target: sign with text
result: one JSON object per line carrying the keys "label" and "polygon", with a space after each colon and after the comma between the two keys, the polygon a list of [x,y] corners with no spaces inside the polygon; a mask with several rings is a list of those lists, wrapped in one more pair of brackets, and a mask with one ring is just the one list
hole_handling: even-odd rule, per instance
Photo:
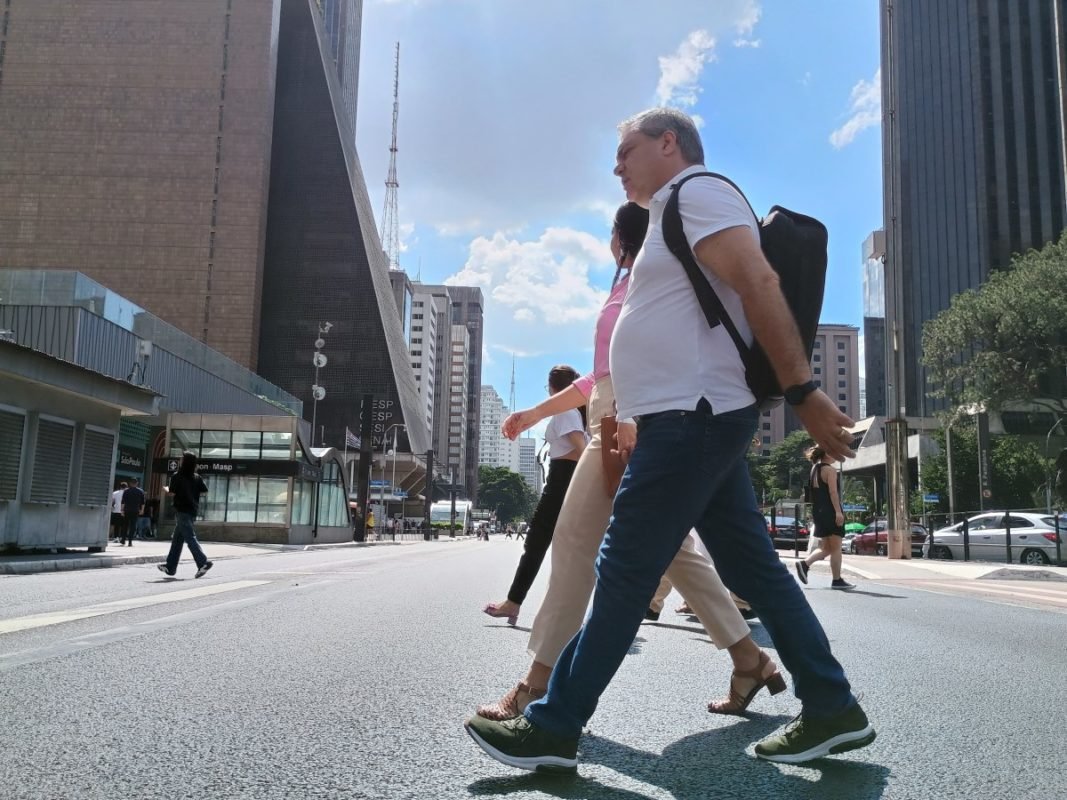
{"label": "sign with text", "polygon": [[[307,480],[316,481],[321,480],[321,468],[304,462],[281,460],[235,459],[204,459],[197,465],[197,472],[203,475],[239,475],[273,477],[296,477]],[[177,458],[158,458],[153,461],[153,472],[171,474],[177,472],[181,460]]]}

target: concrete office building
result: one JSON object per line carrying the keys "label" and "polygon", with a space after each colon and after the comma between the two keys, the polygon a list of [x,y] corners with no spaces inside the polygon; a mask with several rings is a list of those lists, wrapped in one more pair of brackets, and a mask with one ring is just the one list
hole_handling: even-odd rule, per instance
{"label": "concrete office building", "polygon": [[522,437],[517,440],[519,447],[519,472],[523,477],[526,483],[535,494],[540,495],[544,485],[544,478],[537,458],[538,446],[538,440],[532,437]]}
{"label": "concrete office building", "polygon": [[502,435],[501,426],[510,412],[503,400],[491,385],[482,385],[481,390],[479,464],[492,467],[503,467],[519,474],[520,469],[520,457],[518,440],[509,440]]}
{"label": "concrete office building", "polygon": [[451,326],[451,342],[448,371],[441,379],[447,382],[448,394],[447,411],[447,441],[444,449],[439,457],[443,468],[449,470],[453,483],[463,483],[467,456],[469,407],[468,385],[470,364],[470,335],[465,325],[456,324]]}
{"label": "concrete office building", "polygon": [[[858,419],[860,408],[859,357],[859,328],[855,326],[832,324],[820,324],[817,329],[813,350],[811,365],[814,380],[841,410],[854,419]],[[803,427],[793,411],[784,403],[762,414],[758,433],[761,451],[764,455],[769,454],[771,448],[791,433]]]}
{"label": "concrete office building", "polygon": [[[78,0],[14,1],[0,8],[0,269],[76,269],[303,400],[308,420],[314,408],[328,443],[342,446],[345,427],[358,431],[362,395],[373,394],[376,438],[394,424],[403,424],[401,447],[423,453],[430,442],[420,401],[354,141],[361,14],[361,0],[191,0],[187,2],[87,3]],[[314,407],[311,395],[314,343],[324,322],[332,323],[323,352],[330,362],[319,378],[327,396]]]}
{"label": "concrete office building", "polygon": [[481,289],[477,287],[421,285],[421,291],[447,294],[451,303],[451,324],[465,326],[469,334],[468,363],[466,442],[463,468],[458,472],[456,480],[464,485],[464,495],[476,503],[477,499],[477,483],[480,428],[480,409],[484,316],[484,301]]}
{"label": "concrete office building", "polygon": [[434,416],[440,384],[438,380],[438,352],[439,330],[448,328],[447,349],[451,347],[450,337],[451,327],[447,322],[450,311],[447,299],[428,294],[415,294],[412,302],[411,329],[409,340],[409,348],[411,363],[425,416],[427,426],[431,433],[433,447],[437,450],[440,439],[437,435]]}
{"label": "concrete office building", "polygon": [[864,382],[860,416],[881,416],[886,414],[886,376],[885,295],[884,265],[881,258],[885,245],[885,231],[879,230],[872,233],[863,244],[863,324],[864,348]]}
{"label": "concrete office building", "polygon": [[[886,244],[888,263],[901,271],[903,317],[902,324],[903,356],[906,366],[905,405],[908,416],[925,416],[936,410],[920,360],[923,324],[948,306],[954,296],[987,280],[991,272],[1008,266],[1012,255],[1058,238],[1067,220],[1067,160],[1065,156],[1065,81],[1067,5],[1063,0],[954,0],[892,3],[882,0],[882,69]],[[1057,397],[1063,394],[1061,376],[1055,376]]]}

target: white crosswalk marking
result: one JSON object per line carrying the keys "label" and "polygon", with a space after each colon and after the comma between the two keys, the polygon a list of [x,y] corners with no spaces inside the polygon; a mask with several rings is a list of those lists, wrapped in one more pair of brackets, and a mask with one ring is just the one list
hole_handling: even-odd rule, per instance
{"label": "white crosswalk marking", "polygon": [[254,580],[245,580],[218,584],[211,584],[207,586],[115,601],[80,608],[3,620],[0,620],[0,635],[30,629],[43,627],[135,609],[199,598],[266,584],[270,581]]}

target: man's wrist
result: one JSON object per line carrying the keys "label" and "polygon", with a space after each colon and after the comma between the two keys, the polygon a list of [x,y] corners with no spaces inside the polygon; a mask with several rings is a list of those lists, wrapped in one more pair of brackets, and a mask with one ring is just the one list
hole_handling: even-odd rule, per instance
{"label": "man's wrist", "polygon": [[818,390],[817,384],[812,380],[805,381],[807,382],[792,385],[784,389],[783,393],[785,401],[792,406],[797,406],[802,404],[807,398],[811,394]]}

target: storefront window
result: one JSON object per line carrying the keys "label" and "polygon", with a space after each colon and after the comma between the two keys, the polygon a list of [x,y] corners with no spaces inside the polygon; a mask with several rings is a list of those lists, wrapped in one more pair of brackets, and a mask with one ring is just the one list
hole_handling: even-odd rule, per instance
{"label": "storefront window", "polygon": [[237,459],[260,459],[260,449],[261,433],[257,432],[237,431],[232,432],[232,458]]}
{"label": "storefront window", "polygon": [[208,488],[208,492],[201,496],[200,507],[200,514],[203,520],[220,522],[225,521],[226,506],[228,489],[228,475],[201,475]]}
{"label": "storefront window", "polygon": [[230,431],[212,431],[206,430],[202,432],[202,448],[201,457],[204,459],[226,459],[230,458]]}
{"label": "storefront window", "polygon": [[286,524],[288,502],[289,482],[287,478],[272,478],[262,477],[259,481],[259,497],[255,520],[259,523]]}
{"label": "storefront window", "polygon": [[312,505],[314,484],[301,480],[294,480],[294,492],[292,518],[291,525],[312,525]]}
{"label": "storefront window", "polygon": [[292,436],[290,432],[263,432],[262,453],[262,459],[277,459],[286,460],[290,459]]}
{"label": "storefront window", "polygon": [[230,476],[228,485],[226,519],[227,522],[254,522],[257,498],[258,480],[255,476]]}
{"label": "storefront window", "polygon": [[180,458],[185,451],[190,451],[200,456],[200,441],[201,431],[197,430],[171,430],[171,437],[169,457],[174,458]]}

